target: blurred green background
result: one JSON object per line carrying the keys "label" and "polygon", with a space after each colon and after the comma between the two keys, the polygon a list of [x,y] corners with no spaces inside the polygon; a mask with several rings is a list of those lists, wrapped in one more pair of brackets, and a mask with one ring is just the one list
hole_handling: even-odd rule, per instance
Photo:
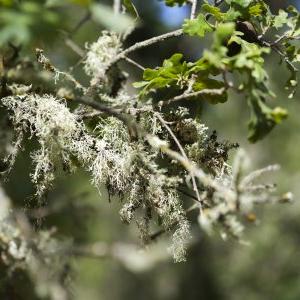
{"label": "blurred green background", "polygon": [[[73,258],[71,286],[75,300],[106,300],[136,299],[155,300],[179,300],[184,299],[227,300],[296,300],[300,298],[300,205],[298,200],[300,193],[300,142],[299,93],[290,101],[282,87],[288,76],[287,69],[279,64],[279,58],[275,55],[265,62],[272,80],[272,88],[277,94],[276,104],[287,107],[290,113],[288,120],[278,127],[263,141],[253,145],[247,142],[247,129],[248,111],[245,98],[233,94],[227,103],[214,106],[203,105],[201,119],[212,129],[216,129],[220,137],[240,144],[248,153],[254,168],[276,163],[281,164],[281,170],[273,178],[283,192],[290,189],[295,195],[295,203],[285,205],[272,205],[261,208],[258,214],[259,223],[246,229],[245,239],[252,244],[245,246],[233,241],[225,242],[217,235],[208,238],[194,223],[193,233],[194,239],[189,251],[186,263],[175,264],[166,252],[168,237],[152,245],[146,252],[129,248],[131,244],[139,245],[137,230],[132,226],[125,226],[120,220],[118,211],[121,206],[117,198],[109,202],[105,189],[100,194],[90,186],[88,175],[83,172],[57,179],[55,187],[48,196],[46,204],[54,208],[53,213],[36,224],[43,228],[56,227],[60,235],[82,244],[102,241],[120,246],[116,257],[92,258]],[[120,29],[128,20],[120,20],[121,24],[116,24],[111,11],[106,11],[103,5],[112,6],[112,1],[17,1],[1,0],[0,5],[0,44],[4,49],[7,42],[13,40],[15,44],[22,44],[22,55],[34,58],[34,47],[42,48],[55,64],[64,70],[70,70],[84,83],[87,79],[83,74],[78,56],[65,43],[65,38],[69,37],[81,47],[96,40],[103,29]],[[128,37],[126,45],[178,28],[189,12],[187,7],[177,8],[167,8],[158,0],[135,0],[141,19],[137,28]],[[182,52],[189,61],[198,58],[209,41],[182,37],[134,53],[132,58],[146,66],[152,67],[161,64],[162,60],[176,52]],[[30,163],[29,152],[35,145],[30,140],[21,154],[6,186],[8,193],[18,206],[35,206],[31,199],[34,190],[28,175],[32,167]],[[11,279],[9,274],[0,274],[0,299],[9,299],[4,288]],[[71,34],[78,24],[88,13],[86,5],[94,5],[91,19],[77,31]],[[299,5],[298,1],[275,1],[268,1],[275,12],[281,7],[285,7],[289,4]],[[15,292],[16,299],[32,299],[25,287]],[[123,67],[136,79],[141,79],[141,72],[124,63]],[[24,277],[14,279],[24,283]],[[11,289],[18,285],[14,282]]]}

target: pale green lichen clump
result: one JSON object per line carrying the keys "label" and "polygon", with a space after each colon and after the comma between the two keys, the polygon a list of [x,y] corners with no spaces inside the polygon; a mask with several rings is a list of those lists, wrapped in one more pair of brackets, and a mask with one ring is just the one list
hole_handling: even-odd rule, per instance
{"label": "pale green lichen clump", "polygon": [[65,300],[69,299],[65,288],[60,280],[63,274],[66,263],[64,255],[70,244],[57,240],[52,237],[50,232],[40,230],[36,235],[29,230],[30,226],[25,222],[22,213],[14,214],[14,212],[11,201],[4,191],[0,184],[0,239],[1,261],[2,264],[11,268],[8,272],[12,272],[15,268],[27,270],[29,276],[34,283],[37,295],[43,298],[49,298],[55,300]]}
{"label": "pale green lichen clump", "polygon": [[76,167],[75,161],[79,162],[83,167],[91,173],[91,181],[99,190],[102,185],[106,185],[110,193],[128,197],[128,201],[121,211],[122,219],[130,223],[137,209],[152,210],[162,218],[164,227],[168,230],[175,221],[177,229],[174,234],[174,238],[179,250],[172,249],[177,260],[183,259],[185,241],[189,235],[187,222],[176,189],[179,179],[175,177],[168,177],[165,170],[160,168],[155,161],[157,153],[147,153],[146,148],[137,143],[130,143],[128,133],[123,123],[112,117],[107,118],[96,127],[93,134],[87,132],[83,122],[77,121],[76,115],[70,112],[64,100],[57,99],[50,95],[39,96],[34,94],[5,97],[2,101],[3,105],[13,112],[13,122],[15,127],[27,131],[38,139],[40,148],[32,153],[32,157],[35,168],[31,176],[37,187],[37,196],[41,197],[51,186],[58,171],[73,171]]}
{"label": "pale green lichen clump", "polygon": [[[141,120],[141,124],[145,124],[145,128],[151,128],[153,133],[163,136],[165,141],[152,134],[146,137],[151,148],[142,140],[132,141],[129,132],[123,122],[114,117],[98,118],[98,124],[92,132],[87,129],[84,122],[79,119],[77,115],[69,110],[65,100],[58,99],[50,95],[25,94],[5,97],[1,103],[12,112],[12,121],[18,132],[27,132],[39,141],[39,149],[34,151],[31,156],[35,167],[31,177],[37,188],[36,194],[40,198],[51,187],[56,176],[62,172],[73,172],[79,165],[90,172],[93,185],[99,189],[105,184],[109,193],[127,199],[120,212],[123,221],[129,223],[135,220],[140,230],[142,240],[146,243],[151,242],[150,222],[156,214],[159,217],[164,230],[173,234],[173,242],[170,248],[176,261],[184,260],[187,243],[190,238],[190,226],[181,203],[181,199],[178,189],[186,183],[191,187],[193,178],[197,180],[199,197],[193,209],[199,209],[199,224],[210,233],[216,224],[221,226],[222,237],[229,235],[240,238],[244,228],[238,215],[246,215],[252,211],[254,204],[280,200],[281,198],[269,195],[274,191],[269,185],[254,185],[253,180],[262,173],[258,172],[243,179],[244,173],[243,155],[238,155],[232,171],[227,162],[230,145],[226,143],[217,143],[215,135],[209,136],[205,126],[189,118],[180,121],[180,128],[173,128],[179,139],[184,133],[185,150],[188,156],[184,157],[170,149],[170,138],[154,114],[146,112]],[[161,167],[158,161],[162,158],[160,151],[171,154],[168,169]],[[173,120],[182,116],[183,112],[181,108],[170,117]],[[184,171],[177,163],[182,163],[189,172]],[[266,169],[271,172],[274,167]],[[207,170],[207,175],[201,168]]]}
{"label": "pale green lichen clump", "polygon": [[106,75],[107,68],[110,64],[122,50],[122,44],[120,38],[117,34],[113,32],[103,31],[101,36],[99,37],[97,41],[89,45],[87,43],[86,47],[88,50],[85,61],[84,68],[85,72],[92,78],[91,84],[104,79]]}

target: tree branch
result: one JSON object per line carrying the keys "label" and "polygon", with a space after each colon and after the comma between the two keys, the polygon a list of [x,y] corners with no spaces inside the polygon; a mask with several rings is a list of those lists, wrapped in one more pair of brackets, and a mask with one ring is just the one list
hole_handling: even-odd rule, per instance
{"label": "tree branch", "polygon": [[197,6],[197,2],[199,1],[195,0],[192,0],[191,12],[190,19],[194,19],[196,14]]}
{"label": "tree branch", "polygon": [[143,71],[146,69],[141,65],[135,61],[127,57],[123,57],[125,58],[123,59],[132,65],[138,68]]}
{"label": "tree branch", "polygon": [[180,95],[176,96],[165,101],[161,101],[159,102],[159,106],[165,106],[170,104],[176,102],[183,100],[189,99],[195,97],[203,95],[222,95],[226,90],[226,88],[222,87],[224,88],[214,89],[205,89],[195,92],[188,93],[184,93]]}
{"label": "tree branch", "polygon": [[221,5],[224,1],[225,0],[215,0],[214,3],[215,6],[217,7]]}
{"label": "tree branch", "polygon": [[110,64],[107,68],[107,70],[109,69],[115,64],[126,57],[129,54],[140,49],[144,48],[157,43],[173,37],[177,37],[182,35],[184,30],[180,29],[179,29],[174,31],[164,34],[139,42],[126,49],[123,51],[118,55],[116,57]]}
{"label": "tree branch", "polygon": [[[185,157],[185,159],[189,159],[188,158],[182,146],[176,136],[171,129],[167,124],[160,114],[156,113],[155,114],[155,115],[167,130],[173,139],[180,151],[183,157]],[[197,201],[200,205],[200,212],[202,212],[202,210],[201,203],[202,203],[195,178],[193,174],[191,174],[192,181],[194,192],[195,192],[197,197]]]}
{"label": "tree branch", "polygon": [[109,114],[110,115],[115,117],[120,120],[127,125],[130,123],[132,123],[130,119],[129,115],[123,113],[122,110],[112,108],[102,104],[86,96],[83,97],[75,99],[76,102],[86,105],[95,109],[98,111]]}
{"label": "tree branch", "polygon": [[121,5],[121,0],[114,0],[114,4],[113,6],[114,12],[115,14],[119,14],[121,11],[122,6]]}

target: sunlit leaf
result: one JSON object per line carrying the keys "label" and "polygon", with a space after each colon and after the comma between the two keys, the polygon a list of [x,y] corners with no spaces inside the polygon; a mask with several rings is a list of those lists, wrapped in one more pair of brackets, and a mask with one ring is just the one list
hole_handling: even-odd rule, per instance
{"label": "sunlit leaf", "polygon": [[207,32],[209,32],[213,31],[213,29],[211,25],[207,22],[205,17],[203,14],[199,14],[197,18],[196,19],[188,20],[190,19],[185,20],[184,24],[183,25],[183,31],[189,35],[191,36],[195,36],[204,37]]}
{"label": "sunlit leaf", "polygon": [[280,10],[278,15],[274,18],[274,26],[277,30],[278,29],[285,25],[286,23],[287,25],[288,19],[288,13],[283,10]]}
{"label": "sunlit leaf", "polygon": [[235,4],[239,5],[243,7],[247,7],[251,4],[252,0],[227,0],[225,1],[229,4]]}
{"label": "sunlit leaf", "polygon": [[276,125],[281,123],[285,119],[287,118],[288,114],[286,110],[280,107],[277,107],[273,109],[267,106],[263,99],[259,96],[259,92],[253,89],[249,98],[250,105],[252,113],[251,119],[248,125],[249,131],[248,139],[253,143],[265,137]]}
{"label": "sunlit leaf", "polygon": [[126,9],[133,17],[138,18],[139,16],[138,12],[136,8],[132,2],[131,0],[123,0],[123,2],[122,2]]}

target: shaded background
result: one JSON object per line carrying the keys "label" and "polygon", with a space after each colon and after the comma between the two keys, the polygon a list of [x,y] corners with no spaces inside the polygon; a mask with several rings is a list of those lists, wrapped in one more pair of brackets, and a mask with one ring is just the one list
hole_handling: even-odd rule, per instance
{"label": "shaded background", "polygon": [[[202,233],[195,223],[193,230],[194,241],[189,250],[186,263],[174,264],[172,260],[166,253],[168,239],[164,239],[149,248],[148,253],[132,252],[125,254],[133,258],[125,261],[109,258],[98,259],[77,257],[72,263],[73,271],[71,285],[75,299],[104,300],[139,299],[152,300],[202,299],[209,300],[261,300],[266,299],[283,300],[293,300],[300,299],[300,217],[299,190],[300,171],[300,122],[299,113],[300,105],[299,92],[293,100],[289,100],[282,87],[288,76],[287,70],[279,64],[279,59],[275,55],[267,60],[266,65],[272,80],[272,88],[277,94],[276,104],[288,108],[290,113],[288,120],[273,131],[267,138],[255,145],[249,144],[247,140],[247,123],[249,114],[244,97],[232,95],[227,103],[214,106],[203,105],[201,109],[201,119],[212,129],[216,129],[220,137],[240,144],[248,153],[253,163],[253,168],[278,163],[283,167],[275,177],[281,191],[291,190],[295,195],[295,203],[287,205],[275,205],[262,208],[258,215],[261,221],[258,225],[247,228],[245,237],[252,245],[244,246],[233,241],[225,242],[217,235],[209,237]],[[55,188],[48,196],[47,205],[59,208],[42,221],[37,222],[37,226],[44,228],[55,226],[61,236],[71,238],[78,243],[106,242],[111,243],[138,243],[137,233],[133,226],[127,226],[121,223],[118,212],[121,205],[117,199],[108,202],[105,189],[99,197],[98,192],[90,187],[88,176],[83,171],[69,177],[57,179]],[[82,75],[78,56],[67,47],[64,42],[65,34],[70,32],[87,12],[84,6],[76,5],[57,7],[50,12],[42,9],[41,1],[22,1],[28,8],[18,9],[2,6],[0,13],[0,42],[3,46],[10,38],[22,40],[23,54],[33,58],[34,47],[41,47],[57,66],[65,70],[72,68],[74,74],[83,82],[89,80]],[[177,8],[168,8],[156,0],[135,0],[141,19],[140,26],[128,37],[127,45],[178,28],[189,12],[187,7]],[[132,58],[148,67],[153,67],[161,64],[163,59],[176,52],[182,52],[187,60],[197,59],[210,41],[182,37],[136,52]],[[15,168],[6,184],[7,192],[18,206],[33,206],[31,198],[34,191],[28,174],[32,168],[29,157],[29,151],[34,148],[34,143],[29,141],[19,157]],[[0,274],[0,291],[1,299],[5,299],[7,285],[12,289],[17,286],[20,291],[15,291],[16,299],[33,299],[24,277],[15,278],[13,283],[9,274]],[[85,42],[95,42],[103,28],[101,22],[89,21],[78,31],[72,37],[77,44],[84,47]],[[275,11],[290,4],[299,5],[298,1],[275,1],[269,1]],[[138,80],[142,74],[124,63],[125,68]],[[110,5],[112,1],[98,1]]]}

